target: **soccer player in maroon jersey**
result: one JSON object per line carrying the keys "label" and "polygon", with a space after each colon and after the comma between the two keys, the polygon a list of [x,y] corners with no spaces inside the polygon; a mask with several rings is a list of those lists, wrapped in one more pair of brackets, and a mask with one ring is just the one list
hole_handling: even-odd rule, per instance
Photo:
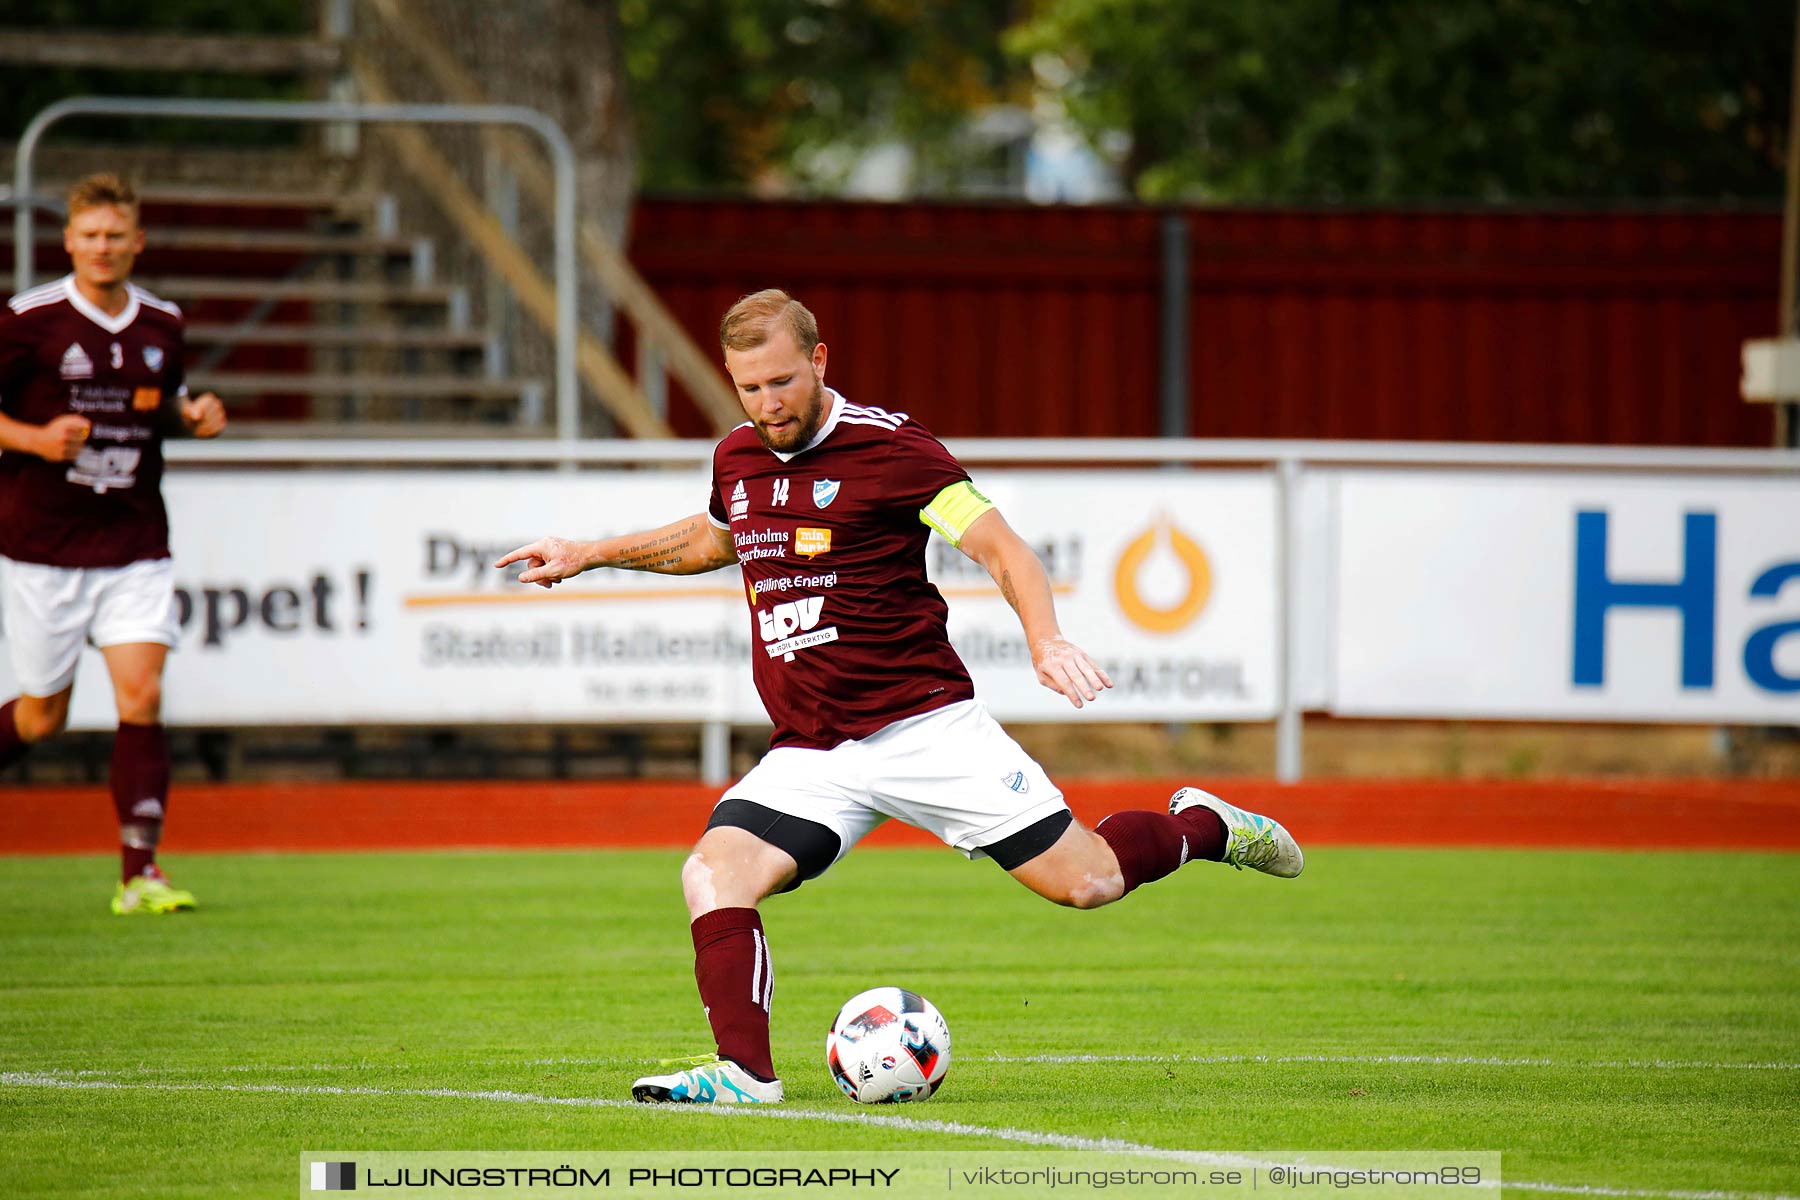
{"label": "soccer player in maroon jersey", "polygon": [[0,613],[21,695],[0,705],[0,769],[65,727],[79,652],[89,640],[101,650],[112,681],[119,720],[111,761],[111,792],[120,827],[122,871],[111,909],[121,915],[166,913],[195,907],[192,894],[172,887],[154,861],[168,802],[170,757],[160,715],[162,667],[177,634],[166,514],[160,491],[163,437],[173,431],[214,438],[226,425],[225,409],[213,393],[190,398],[184,382],[183,320],[179,308],[130,283],[128,276],[145,242],[134,189],[115,175],[83,178],[70,191],[64,245],[73,263],[71,275],[14,296],[0,315]]}
{"label": "soccer player in maroon jersey", "polygon": [[906,414],[857,405],[824,386],[827,354],[810,311],[783,291],[744,296],[720,326],[726,364],[748,419],[715,448],[709,510],[652,531],[588,543],[548,537],[512,551],[495,565],[526,562],[520,581],[548,586],[597,566],[686,575],[739,564],[751,613],[755,685],[776,727],[768,756],[723,796],[681,873],[695,947],[697,986],[717,1043],[717,1058],[687,1070],[637,1080],[632,1095],[646,1102],[769,1103],[783,1099],[770,1051],[771,960],[757,909],[762,900],[818,876],[881,822],[891,817],[928,830],[970,857],[990,857],[1026,887],[1058,904],[1085,909],[1110,903],[1192,860],[1219,861],[1291,878],[1303,869],[1302,851],[1281,825],[1194,788],[1179,789],[1164,812],[1116,812],[1090,831],[1074,820],[1057,787],[975,700],[970,677],[946,636],[946,603],[925,576],[925,547],[933,529],[987,570],[1023,624],[1038,680],[1080,708],[1112,684],[1098,664],[1059,629],[1042,564],[941,444]]}

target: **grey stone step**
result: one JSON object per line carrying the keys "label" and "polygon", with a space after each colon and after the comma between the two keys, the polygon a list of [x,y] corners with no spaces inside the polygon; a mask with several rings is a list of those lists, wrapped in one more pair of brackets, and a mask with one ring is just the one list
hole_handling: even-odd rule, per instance
{"label": "grey stone step", "polygon": [[373,373],[347,375],[316,373],[210,371],[189,376],[187,384],[191,392],[216,391],[228,400],[233,395],[268,394],[326,396],[380,396],[402,398],[459,398],[519,400],[542,387],[536,381],[448,375],[389,375]]}
{"label": "grey stone step", "polygon": [[192,345],[297,345],[319,347],[469,351],[474,352],[486,349],[486,336],[479,332],[437,328],[411,328],[395,326],[350,326],[295,324],[260,324],[244,328],[228,323],[189,323],[186,328],[187,341]]}
{"label": "grey stone step", "polygon": [[179,302],[209,299],[303,301],[422,305],[443,305],[450,302],[454,287],[439,284],[417,285],[354,280],[281,280],[193,277],[169,277],[136,280],[144,287],[159,296]]}

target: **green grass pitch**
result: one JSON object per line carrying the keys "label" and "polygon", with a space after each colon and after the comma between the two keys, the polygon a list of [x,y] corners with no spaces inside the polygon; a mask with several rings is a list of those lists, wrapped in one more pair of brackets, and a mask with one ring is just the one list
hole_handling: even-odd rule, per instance
{"label": "green grass pitch", "polygon": [[[942,851],[861,851],[803,890],[764,905],[777,979],[773,1034],[792,1112],[874,1116],[868,1124],[548,1102],[552,1097],[621,1099],[654,1059],[708,1050],[672,851],[175,857],[170,870],[203,904],[187,917],[121,920],[106,912],[113,863],[97,858],[0,859],[9,910],[0,926],[0,1156],[12,1196],[290,1195],[300,1150],[991,1149],[1024,1131],[1191,1150],[1502,1150],[1507,1182],[1663,1196],[1800,1192],[1800,856],[1320,849],[1298,882],[1197,865],[1097,913],[1062,911],[1031,896],[992,866]],[[942,1092],[927,1104],[859,1110],[837,1094],[822,1064],[823,1033],[840,1002],[878,983],[899,983],[928,995],[949,1019],[957,1057]],[[972,1132],[887,1122],[894,1117],[979,1127]]]}

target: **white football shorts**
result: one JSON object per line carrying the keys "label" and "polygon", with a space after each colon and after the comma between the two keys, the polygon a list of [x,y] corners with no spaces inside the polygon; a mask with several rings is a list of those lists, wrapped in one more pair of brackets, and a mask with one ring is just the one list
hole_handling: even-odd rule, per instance
{"label": "white football shorts", "polygon": [[25,694],[42,697],[58,694],[73,683],[82,646],[89,642],[98,647],[153,642],[173,648],[179,638],[171,559],[144,560],[116,568],[67,568],[0,558],[0,619],[19,687]]}
{"label": "white football shorts", "polygon": [[896,722],[863,739],[845,742],[830,750],[783,747],[773,749],[720,800],[740,799],[826,826],[840,837],[839,859],[863,837],[890,817],[925,830],[972,858],[987,857],[981,850],[1066,808],[1062,794],[1039,765],[1009,736],[978,700],[966,700]]}

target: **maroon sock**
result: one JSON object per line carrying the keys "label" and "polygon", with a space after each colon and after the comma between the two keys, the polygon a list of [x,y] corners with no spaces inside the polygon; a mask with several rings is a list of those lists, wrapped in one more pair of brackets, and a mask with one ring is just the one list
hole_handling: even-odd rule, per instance
{"label": "maroon sock", "polygon": [[773,981],[766,940],[758,912],[753,908],[717,909],[692,921],[691,930],[696,952],[695,972],[701,999],[716,1039],[719,1056],[733,1060],[759,1079],[775,1080],[770,1043],[770,1015]]}
{"label": "maroon sock", "polygon": [[1190,860],[1220,861],[1225,847],[1225,830],[1222,822],[1213,811],[1196,805],[1177,815],[1137,810],[1115,813],[1102,820],[1094,831],[1111,846],[1119,863],[1126,894],[1141,885],[1159,880]]}
{"label": "maroon sock", "polygon": [[0,769],[4,769],[25,756],[30,746],[18,733],[15,717],[15,713],[18,702],[16,698],[0,707]]}
{"label": "maroon sock", "polygon": [[121,723],[116,734],[111,761],[111,792],[120,828],[122,878],[127,881],[143,873],[154,861],[166,811],[170,779],[170,758],[164,726]]}

